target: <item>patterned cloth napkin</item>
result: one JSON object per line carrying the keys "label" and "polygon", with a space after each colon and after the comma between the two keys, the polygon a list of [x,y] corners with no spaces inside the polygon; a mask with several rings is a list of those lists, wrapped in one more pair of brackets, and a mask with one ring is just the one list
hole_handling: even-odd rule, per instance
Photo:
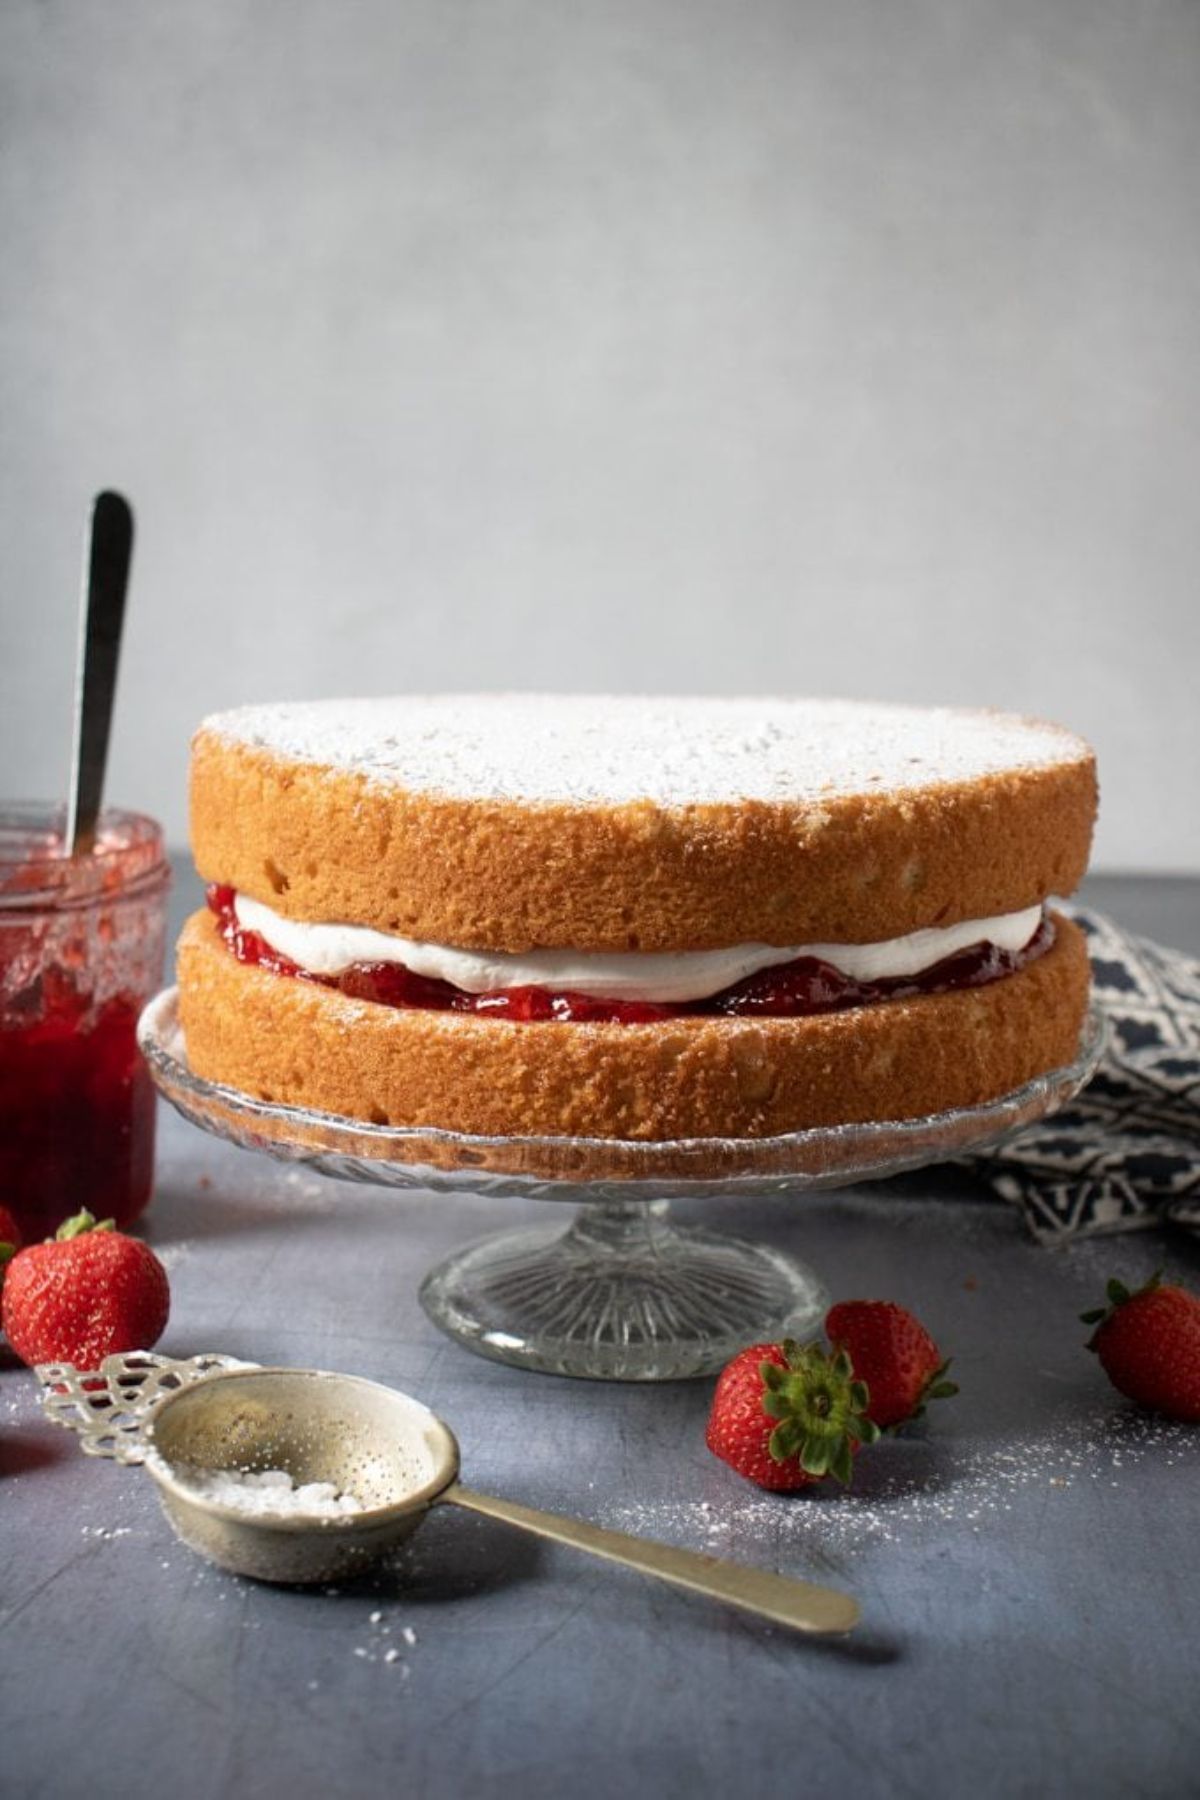
{"label": "patterned cloth napkin", "polygon": [[1123,932],[1104,915],[1074,907],[1071,914],[1089,937],[1095,1003],[1108,1017],[1110,1041],[1094,1078],[1070,1106],[969,1164],[999,1196],[1018,1205],[1032,1234],[1044,1243],[1155,1226],[1168,1221],[1200,1232],[1200,961]]}

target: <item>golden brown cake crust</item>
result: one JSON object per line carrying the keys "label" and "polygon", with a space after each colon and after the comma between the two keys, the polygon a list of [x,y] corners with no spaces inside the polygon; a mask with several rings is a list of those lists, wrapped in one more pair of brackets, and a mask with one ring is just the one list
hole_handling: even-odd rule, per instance
{"label": "golden brown cake crust", "polygon": [[906,1118],[991,1100],[1075,1058],[1087,1005],[1089,978],[1086,944],[1080,929],[1059,917],[1052,948],[1020,972],[980,987],[801,1019],[690,1017],[648,1024],[517,1024],[469,1015],[392,1008],[347,999],[335,990],[240,963],[225,946],[212,916],[202,910],[189,919],[179,945],[180,1007],[190,1065],[199,1076],[265,1099],[382,1123],[432,1126],[481,1135],[536,1134],[641,1139],[759,1137],[833,1123]]}
{"label": "golden brown cake crust", "polygon": [[515,953],[538,947],[597,951],[704,949],[754,941],[782,945],[879,942],[925,927],[1013,912],[1075,889],[1086,867],[1096,807],[1095,762],[1085,748],[1056,762],[896,793],[836,794],[811,804],[758,801],[667,808],[647,802],[608,806],[460,798],[379,785],[356,771],[300,762],[203,728],[193,742],[190,833],[201,876],[231,885],[294,919],[366,924],[426,942]]}

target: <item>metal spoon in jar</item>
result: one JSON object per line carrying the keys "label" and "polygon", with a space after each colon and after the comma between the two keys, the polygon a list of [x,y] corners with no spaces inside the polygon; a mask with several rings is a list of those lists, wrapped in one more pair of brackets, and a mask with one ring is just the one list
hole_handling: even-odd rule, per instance
{"label": "metal spoon in jar", "polygon": [[92,849],[102,799],[134,530],[132,511],[123,496],[106,490],[95,497],[86,541],[76,678],[74,734],[65,841],[71,856],[85,855]]}

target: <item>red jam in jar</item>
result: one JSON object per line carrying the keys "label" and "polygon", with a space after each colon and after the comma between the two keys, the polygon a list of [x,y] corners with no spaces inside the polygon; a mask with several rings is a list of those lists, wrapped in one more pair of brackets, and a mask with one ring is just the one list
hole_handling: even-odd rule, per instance
{"label": "red jam in jar", "polygon": [[140,1215],[151,1195],[156,1107],[153,1086],[135,1042],[139,1011],[161,984],[169,877],[159,825],[147,818],[113,810],[102,814],[93,851],[74,858],[65,853],[63,811],[34,805],[2,804],[0,808],[0,1200],[13,1214],[27,1243],[52,1235],[62,1220],[84,1207],[124,1227]]}

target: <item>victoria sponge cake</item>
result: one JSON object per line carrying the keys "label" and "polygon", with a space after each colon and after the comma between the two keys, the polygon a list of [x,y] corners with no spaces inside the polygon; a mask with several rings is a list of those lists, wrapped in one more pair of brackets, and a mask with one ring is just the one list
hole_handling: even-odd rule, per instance
{"label": "victoria sponge cake", "polygon": [[1056,725],[1000,713],[799,699],[665,699],[493,695],[391,698],[250,707],[206,719],[192,743],[191,839],[209,904],[187,922],[179,947],[180,1011],[195,1073],[261,1098],[374,1122],[485,1134],[657,1139],[769,1136],[833,1123],[896,1119],[987,1101],[1075,1058],[1088,1000],[1088,962],[1081,932],[1046,903],[1075,889],[1086,867],[1096,806],[1095,761],[1086,743]]}

